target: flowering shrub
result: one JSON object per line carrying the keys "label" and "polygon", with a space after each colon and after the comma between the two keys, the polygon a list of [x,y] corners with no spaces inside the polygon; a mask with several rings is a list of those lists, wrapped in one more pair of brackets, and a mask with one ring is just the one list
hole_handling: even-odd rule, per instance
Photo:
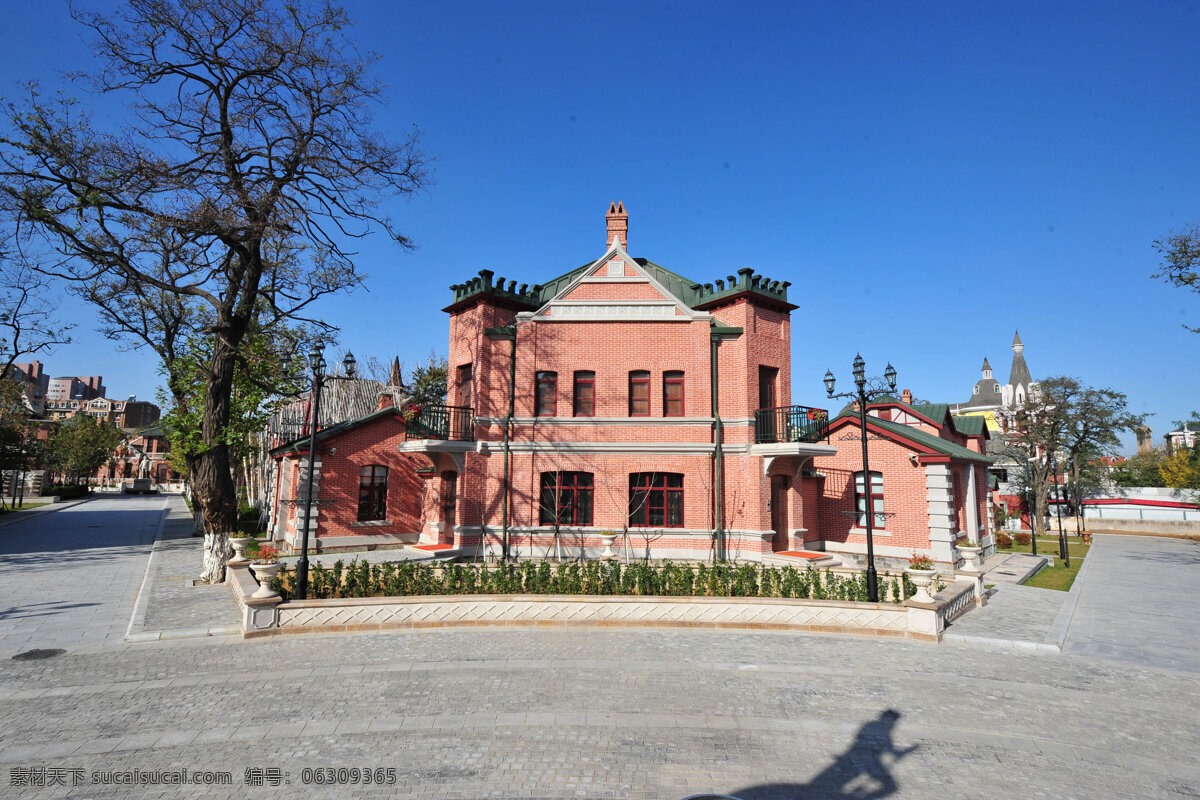
{"label": "flowering shrub", "polygon": [[929,570],[934,569],[934,563],[929,557],[914,552],[909,559],[909,568],[915,570]]}
{"label": "flowering shrub", "polygon": [[257,554],[254,558],[254,563],[266,564],[275,563],[279,561],[277,548],[269,546],[261,546]]}

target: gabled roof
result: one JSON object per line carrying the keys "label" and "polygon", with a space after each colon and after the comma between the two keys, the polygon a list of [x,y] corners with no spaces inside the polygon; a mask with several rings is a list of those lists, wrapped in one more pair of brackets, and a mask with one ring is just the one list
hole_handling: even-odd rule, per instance
{"label": "gabled roof", "polygon": [[988,438],[991,438],[986,423],[986,418],[981,415],[965,415],[963,416],[953,416],[952,419],[955,429],[960,433],[964,435],[971,436],[983,435]]}
{"label": "gabled roof", "polygon": [[[344,421],[320,430],[316,434],[316,439],[318,443],[334,438],[346,432],[365,425],[383,418],[400,415],[400,410],[395,407],[387,407],[353,420]],[[307,449],[311,437],[307,435],[272,449],[268,454],[272,456],[281,455]]]}
{"label": "gabled roof", "polygon": [[[948,456],[952,459],[987,464],[993,463],[994,459],[971,450],[911,426],[893,422],[868,415],[868,427],[874,427],[889,438],[897,440],[905,440],[916,449],[931,451],[937,454]],[[830,432],[847,424],[858,424],[858,416],[852,412],[844,412],[830,422]]]}
{"label": "gabled roof", "polygon": [[[784,311],[790,311],[798,307],[788,301],[787,292],[790,282],[769,279],[744,266],[735,273],[708,283],[699,283],[644,258],[632,258],[648,275],[690,309],[703,310],[729,303],[744,297]],[[486,296],[499,305],[521,311],[534,311],[543,306],[580,278],[587,271],[611,257],[613,251],[611,247],[602,258],[588,262],[542,284],[518,284],[516,280],[495,277],[494,271],[485,269],[464,283],[451,285],[454,300],[442,310],[451,313],[469,306]]]}

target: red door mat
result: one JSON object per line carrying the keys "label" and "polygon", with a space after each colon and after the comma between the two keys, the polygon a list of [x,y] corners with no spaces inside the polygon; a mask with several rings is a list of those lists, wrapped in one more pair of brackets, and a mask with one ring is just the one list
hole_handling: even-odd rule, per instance
{"label": "red door mat", "polygon": [[808,559],[818,559],[826,557],[827,553],[823,553],[804,551],[782,551],[773,554],[779,556],[784,556]]}
{"label": "red door mat", "polygon": [[426,551],[439,551],[443,550],[454,549],[454,545],[442,543],[444,544],[435,544],[413,545],[411,548]]}

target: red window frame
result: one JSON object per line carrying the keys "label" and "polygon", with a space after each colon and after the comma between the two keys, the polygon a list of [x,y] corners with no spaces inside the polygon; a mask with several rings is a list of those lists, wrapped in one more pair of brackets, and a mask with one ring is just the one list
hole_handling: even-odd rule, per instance
{"label": "red window frame", "polygon": [[[874,515],[873,529],[884,529],[886,521],[884,501],[883,480],[881,472],[872,471],[870,475],[871,487],[870,497],[871,511]],[[863,473],[859,471],[854,473],[856,523],[857,527],[866,529],[866,513],[867,507],[864,501],[864,488]]]}
{"label": "red window frame", "polygon": [[[576,371],[574,374],[573,411],[575,417],[591,417],[595,415],[595,371]],[[589,395],[585,400],[581,397],[585,392]]]}
{"label": "red window frame", "polygon": [[541,485],[539,521],[541,525],[554,525],[556,516],[558,525],[586,526],[592,524],[594,503],[594,474],[586,472],[563,472],[542,472],[541,477]]}
{"label": "red window frame", "polygon": [[[663,373],[663,417],[684,417],[685,400],[684,377],[684,371],[668,371]],[[677,397],[671,397],[672,389],[677,389]]]}
{"label": "red window frame", "polygon": [[387,489],[388,467],[381,465],[367,465],[360,468],[360,480],[357,521],[361,522],[368,521],[385,520],[387,507]]}
{"label": "red window frame", "polygon": [[540,371],[536,373],[535,392],[535,416],[542,417],[557,416],[557,373],[553,372]]}
{"label": "red window frame", "polygon": [[[637,370],[629,372],[629,416],[650,416],[650,371]],[[644,410],[639,406],[644,402]]]}
{"label": "red window frame", "polygon": [[629,512],[629,523],[631,527],[645,527],[682,528],[684,523],[683,502],[683,475],[676,473],[650,472],[650,473],[630,473]]}

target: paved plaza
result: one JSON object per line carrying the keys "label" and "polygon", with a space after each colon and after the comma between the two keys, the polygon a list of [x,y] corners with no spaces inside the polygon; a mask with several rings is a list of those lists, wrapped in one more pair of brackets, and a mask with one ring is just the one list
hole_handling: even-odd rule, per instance
{"label": "paved plaza", "polygon": [[[105,637],[72,645],[56,630],[25,634],[21,624],[0,632],[3,650],[57,643],[68,652],[45,660],[0,659],[0,793],[7,798],[341,797],[468,798],[682,798],[701,793],[726,793],[746,800],[840,798],[1200,798],[1197,645],[1188,619],[1165,606],[1166,591],[1130,591],[1112,566],[1135,554],[1149,571],[1163,558],[1182,598],[1195,596],[1200,576],[1178,559],[1197,550],[1186,542],[1103,537],[1092,551],[1062,651],[994,646],[1022,634],[1021,615],[1031,613],[1018,587],[999,587],[988,608],[971,612],[950,630],[975,625],[976,638],[932,644],[848,636],[707,630],[455,629],[243,640],[217,634],[129,643]],[[227,624],[220,600],[209,589],[168,580],[187,570],[184,543],[165,548],[176,512],[162,513],[162,498],[99,500],[0,530],[0,575],[6,603],[24,577],[11,558],[33,552],[24,525],[39,525],[42,553],[61,548],[74,564],[100,553],[93,584],[126,588],[101,605],[114,625],[137,617],[137,586],[146,578],[141,630],[192,631]],[[112,783],[128,771],[227,771],[229,785],[133,785]],[[56,586],[39,572],[29,577],[48,602],[76,605],[88,594],[79,586]],[[161,518],[165,535],[149,571],[144,525],[153,535]],[[102,525],[87,539],[71,533],[76,520]],[[95,521],[109,515],[122,522],[111,529]],[[207,612],[188,612],[190,599]]]}

